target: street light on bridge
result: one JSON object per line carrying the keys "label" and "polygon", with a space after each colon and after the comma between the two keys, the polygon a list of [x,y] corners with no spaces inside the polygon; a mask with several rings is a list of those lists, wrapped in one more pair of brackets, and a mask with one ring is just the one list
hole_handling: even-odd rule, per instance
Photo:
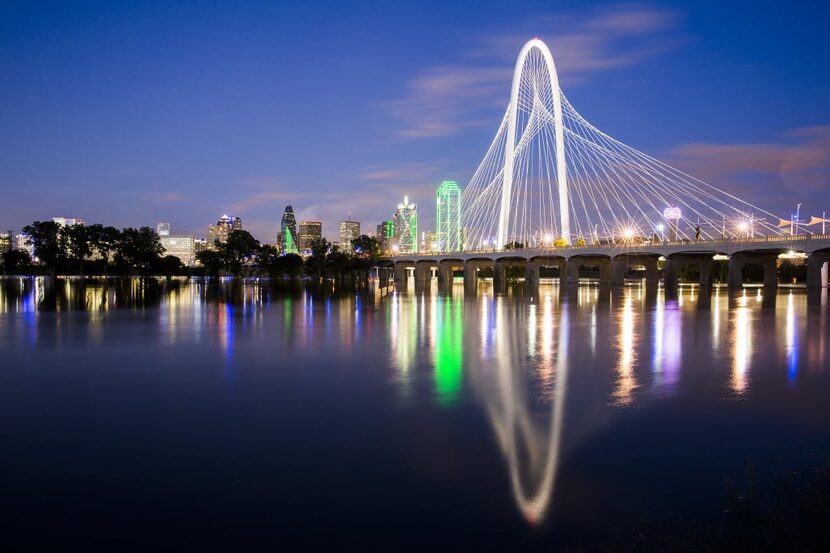
{"label": "street light on bridge", "polygon": [[676,206],[671,206],[663,209],[663,217],[669,223],[670,241],[674,241],[677,239],[678,223],[682,216],[682,213],[680,208]]}

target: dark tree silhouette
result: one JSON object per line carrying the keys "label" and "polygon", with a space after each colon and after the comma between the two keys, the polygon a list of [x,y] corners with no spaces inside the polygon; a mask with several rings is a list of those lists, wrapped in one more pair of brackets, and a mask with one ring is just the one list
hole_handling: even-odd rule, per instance
{"label": "dark tree silhouette", "polygon": [[116,251],[116,260],[126,267],[128,271],[137,270],[142,276],[147,275],[152,264],[157,261],[164,251],[157,232],[149,227],[142,227],[138,229],[132,228],[123,229]]}
{"label": "dark tree silhouette", "polygon": [[50,275],[54,277],[59,267],[65,262],[66,256],[66,251],[61,238],[60,225],[52,221],[36,221],[22,229],[24,234],[28,236],[27,242],[33,246],[35,255],[43,265],[45,265]]}

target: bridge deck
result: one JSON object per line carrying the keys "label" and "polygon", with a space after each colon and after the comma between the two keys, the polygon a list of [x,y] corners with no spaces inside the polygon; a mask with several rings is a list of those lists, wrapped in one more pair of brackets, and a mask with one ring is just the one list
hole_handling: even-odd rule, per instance
{"label": "bridge deck", "polygon": [[467,250],[459,252],[436,252],[404,253],[382,257],[383,260],[394,262],[438,261],[452,259],[463,261],[474,259],[488,259],[493,261],[508,258],[517,258],[530,259],[540,257],[550,257],[567,259],[578,256],[599,256],[613,258],[622,255],[644,255],[667,256],[681,254],[718,254],[730,256],[738,253],[765,252],[782,252],[792,251],[809,254],[823,250],[830,250],[830,234],[825,235],[809,235],[779,236],[739,239],[662,242],[625,243],[558,247],[548,247],[502,250]]}

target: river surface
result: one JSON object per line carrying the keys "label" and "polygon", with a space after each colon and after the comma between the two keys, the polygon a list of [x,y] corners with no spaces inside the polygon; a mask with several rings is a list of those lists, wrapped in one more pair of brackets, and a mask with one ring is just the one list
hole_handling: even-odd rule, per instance
{"label": "river surface", "polygon": [[563,296],[556,285],[542,283],[538,295],[493,295],[485,285],[475,297],[465,297],[459,281],[449,295],[370,288],[355,292],[245,281],[57,281],[9,278],[0,280],[0,540],[7,545],[80,545],[101,550],[177,548],[273,549],[295,543],[369,549],[447,549],[556,550],[621,546],[672,527],[679,520],[706,520],[722,514],[729,487],[746,485],[748,464],[761,482],[777,472],[809,466],[830,451],[830,313],[826,296],[809,299],[803,289],[780,288],[774,299],[751,287],[732,297],[723,288],[702,299],[696,287],[682,287],[676,297],[647,293],[639,284],[608,292],[588,285]]}

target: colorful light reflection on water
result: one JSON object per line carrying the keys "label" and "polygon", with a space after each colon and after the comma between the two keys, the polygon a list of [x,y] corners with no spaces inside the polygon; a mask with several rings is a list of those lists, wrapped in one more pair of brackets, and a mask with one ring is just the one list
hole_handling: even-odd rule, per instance
{"label": "colorful light reflection on water", "polygon": [[[463,511],[462,529],[477,532],[476,544],[591,544],[591,535],[624,533],[633,521],[654,519],[720,498],[724,480],[740,472],[748,459],[798,458],[807,451],[830,447],[830,412],[821,398],[829,392],[827,297],[812,305],[803,290],[783,288],[774,303],[754,289],[731,295],[724,288],[702,296],[696,288],[681,288],[677,297],[648,293],[639,285],[612,291],[586,285],[570,295],[544,283],[536,295],[493,295],[489,288],[471,298],[458,285],[448,294],[404,292],[372,287],[339,293],[294,285],[282,287],[263,281],[53,282],[43,279],[4,279],[0,288],[0,338],[5,358],[0,374],[0,404],[14,423],[5,427],[17,455],[5,465],[22,483],[6,495],[59,521],[75,521],[73,513],[26,494],[27,485],[44,482],[70,506],[77,506],[55,474],[71,477],[111,502],[132,501],[145,523],[156,521],[151,501],[160,473],[171,469],[184,484],[219,491],[207,521],[219,525],[220,514],[235,520],[236,497],[261,502],[263,519],[233,522],[290,533],[317,517],[296,507],[312,501],[318,510],[350,500],[356,515],[343,514],[354,535],[371,531],[365,524],[371,511],[395,537],[415,530],[404,515],[417,510],[420,525],[440,525],[439,517]],[[86,465],[129,467],[134,488],[105,471],[96,479],[74,462],[56,466],[38,460],[47,449],[57,460],[74,451]],[[170,503],[184,512],[197,507],[183,494]],[[117,528],[125,523],[92,506],[93,512]],[[66,440],[106,445],[102,454]],[[175,457],[157,445],[163,434],[176,450]],[[703,450],[714,460],[701,469]],[[207,462],[205,473],[189,469]]]}

